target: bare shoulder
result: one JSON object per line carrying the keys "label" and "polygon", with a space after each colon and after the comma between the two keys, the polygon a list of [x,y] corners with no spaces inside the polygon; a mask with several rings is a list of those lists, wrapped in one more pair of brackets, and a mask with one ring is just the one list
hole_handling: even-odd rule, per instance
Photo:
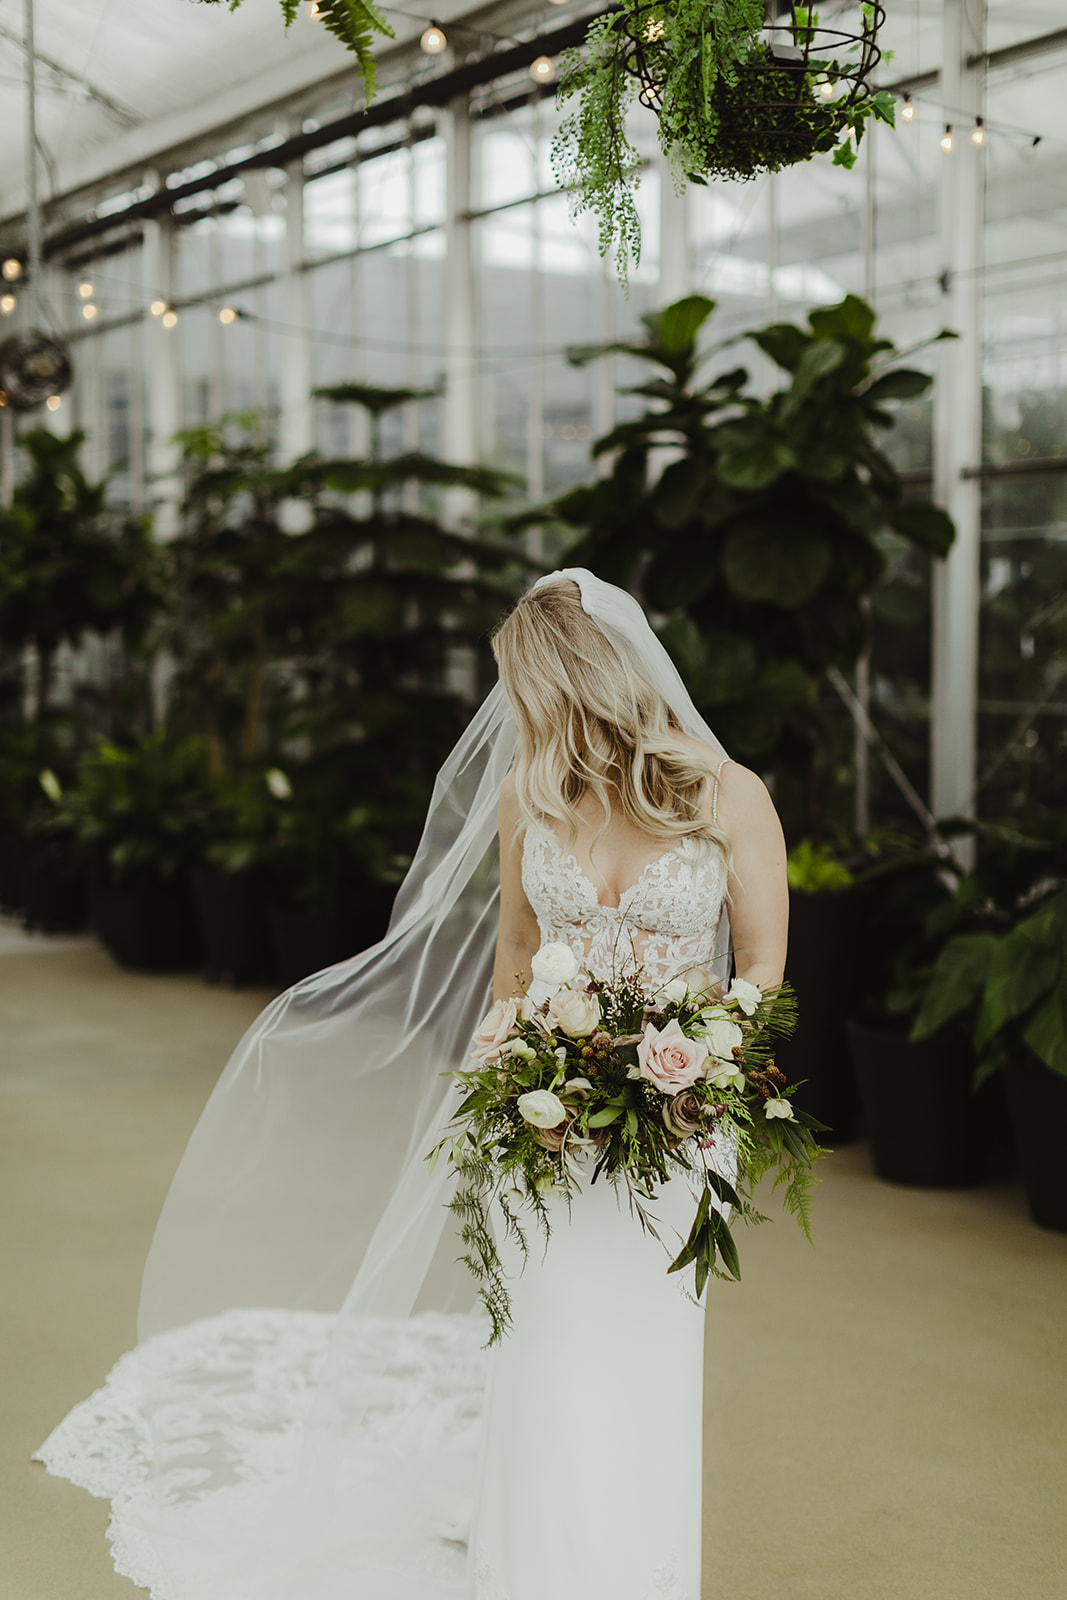
{"label": "bare shoulder", "polygon": [[769,790],[758,774],[732,759],[721,770],[718,801],[718,821],[734,843],[735,850],[751,846],[761,852],[773,847],[776,855],[785,849],[781,824]]}

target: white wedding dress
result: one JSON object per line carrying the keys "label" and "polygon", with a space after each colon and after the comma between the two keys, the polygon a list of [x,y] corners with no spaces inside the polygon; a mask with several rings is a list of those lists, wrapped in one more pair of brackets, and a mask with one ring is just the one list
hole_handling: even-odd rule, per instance
{"label": "white wedding dress", "polygon": [[[703,1309],[691,1300],[691,1271],[669,1276],[666,1268],[693,1221],[694,1195],[684,1175],[666,1185],[655,1208],[661,1241],[645,1234],[621,1194],[602,1180],[554,1211],[552,1239],[543,1255],[536,1237],[526,1270],[512,1282],[513,1332],[487,1358],[482,1318],[436,1310],[402,1318],[367,1317],[336,1339],[332,1314],[251,1307],[227,1312],[149,1339],[117,1365],[105,1386],[63,1421],[38,1452],[48,1469],[112,1500],[111,1540],[116,1567],[160,1600],[669,1600],[700,1600],[700,1562]],[[724,863],[687,842],[652,859],[616,909],[600,905],[594,885],[551,834],[530,830],[523,845],[523,882],[545,940],[565,941],[598,976],[641,964],[654,982],[713,962],[724,895]],[[349,1428],[343,1408],[322,1428],[315,1423],[315,1392],[324,1368],[349,1373],[355,1390],[368,1372]],[[727,1179],[734,1178],[731,1149],[710,1149],[706,1156]]]}

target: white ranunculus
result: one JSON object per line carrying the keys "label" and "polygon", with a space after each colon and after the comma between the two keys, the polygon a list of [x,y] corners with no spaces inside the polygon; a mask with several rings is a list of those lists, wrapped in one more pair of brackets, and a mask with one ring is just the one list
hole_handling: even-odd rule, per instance
{"label": "white ranunculus", "polygon": [[293,791],[291,783],[286,773],[279,768],[275,767],[268,770],[265,776],[265,781],[269,791],[274,798],[281,800],[288,800],[292,798]]}
{"label": "white ranunculus", "polygon": [[735,1063],[731,1061],[710,1060],[708,1070],[706,1074],[707,1081],[714,1087],[721,1090],[731,1087],[737,1087],[737,1078],[741,1076],[741,1087],[744,1083],[744,1077],[735,1072]]}
{"label": "white ranunculus", "polygon": [[517,1104],[520,1114],[526,1122],[535,1127],[542,1128],[553,1128],[565,1121],[567,1114],[566,1108],[557,1095],[547,1090],[533,1090],[518,1097]]}
{"label": "white ranunculus", "polygon": [[599,1027],[602,1015],[599,996],[578,990],[562,989],[550,1001],[546,1019],[550,1028],[559,1029],[570,1037],[575,1039],[587,1037]]}
{"label": "white ranunculus", "polygon": [[533,957],[531,965],[533,977],[540,982],[556,989],[573,981],[580,969],[580,963],[569,946],[561,942],[550,942],[541,946]]}
{"label": "white ranunculus", "polygon": [[762,992],[759,986],[735,977],[725,998],[735,1000],[742,1011],[746,1016],[752,1015],[762,1000]]}
{"label": "white ranunculus", "polygon": [[657,991],[658,997],[662,1000],[669,1002],[683,1002],[689,992],[689,986],[683,977],[675,977],[670,980]]}
{"label": "white ranunculus", "polygon": [[763,1103],[764,1114],[769,1119],[780,1119],[787,1120],[794,1119],[794,1111],[789,1100],[782,1097],[772,1097]]}
{"label": "white ranunculus", "polygon": [[739,1025],[727,1017],[714,1015],[706,1018],[700,1031],[702,1036],[706,1040],[710,1055],[730,1063],[731,1072],[736,1072],[732,1050],[743,1043],[743,1032]]}

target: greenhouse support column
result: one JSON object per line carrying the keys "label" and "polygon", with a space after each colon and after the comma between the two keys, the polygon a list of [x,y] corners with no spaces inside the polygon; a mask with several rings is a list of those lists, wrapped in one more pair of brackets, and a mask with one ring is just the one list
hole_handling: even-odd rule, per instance
{"label": "greenhouse support column", "polygon": [[659,306],[663,307],[691,294],[690,247],[687,193],[677,193],[669,164],[661,159],[659,166],[659,189],[660,277]]}
{"label": "greenhouse support column", "polygon": [[944,0],[942,89],[945,127],[951,127],[951,148],[942,154],[938,200],[941,298],[939,322],[960,336],[940,346],[934,397],[934,494],[956,523],[956,538],[949,555],[934,568],[931,712],[931,808],[937,817],[973,814],[975,792],[980,571],[980,486],[976,478],[963,475],[980,464],[982,443],[981,272],[984,211],[984,149],[969,138],[984,104],[986,0]]}
{"label": "greenhouse support column", "polygon": [[[450,101],[443,120],[446,143],[447,200],[444,299],[445,390],[442,440],[445,459],[458,464],[472,464],[477,460],[475,339],[476,331],[471,226],[471,127],[467,95],[461,95]],[[442,512],[445,524],[455,527],[470,526],[476,514],[477,500],[469,491],[452,489],[442,497]]]}
{"label": "greenhouse support column", "polygon": [[[181,322],[167,326],[162,315],[152,315],[146,308],[144,328],[145,385],[145,427],[146,507],[151,510],[156,537],[169,540],[179,532],[181,495],[180,450],[174,438],[182,424],[180,360]],[[174,294],[174,229],[168,212],[145,220],[143,226],[144,294],[146,302],[163,301],[170,307]],[[145,180],[157,189],[160,182],[158,175],[150,173]]]}
{"label": "greenhouse support column", "polygon": [[308,287],[304,264],[305,251],[304,228],[304,178],[302,162],[295,162],[286,167],[286,227],[284,269],[282,280],[285,330],[281,343],[279,453],[282,464],[287,464],[306,454],[313,448],[312,377],[309,326]]}

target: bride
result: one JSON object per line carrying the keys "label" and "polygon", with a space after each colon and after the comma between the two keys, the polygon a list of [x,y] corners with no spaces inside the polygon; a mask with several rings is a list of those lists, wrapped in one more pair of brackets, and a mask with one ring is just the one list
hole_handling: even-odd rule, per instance
{"label": "bride", "polygon": [[[487,1001],[514,993],[540,943],[561,942],[599,973],[641,966],[652,983],[700,968],[711,979],[777,985],[784,967],[787,908],[782,832],[763,783],[724,755],[633,598],[578,568],[539,579],[494,636],[501,677],[439,775],[421,844],[381,945],[299,984],[272,1003],[242,1041],[207,1106],[166,1200],[145,1272],[137,1348],[117,1364],[104,1387],[62,1421],[38,1454],[50,1470],[113,1500],[109,1533],[116,1569],[164,1600],[699,1600],[703,1314],[682,1274],[666,1275],[694,1209],[684,1174],[660,1188],[656,1238],[643,1231],[609,1183],[556,1203],[549,1247],[511,1265],[512,1330],[490,1356],[448,1222],[449,1172],[425,1161],[457,1107],[449,1073],[463,1064]],[[707,1155],[729,1177],[732,1151]]]}

